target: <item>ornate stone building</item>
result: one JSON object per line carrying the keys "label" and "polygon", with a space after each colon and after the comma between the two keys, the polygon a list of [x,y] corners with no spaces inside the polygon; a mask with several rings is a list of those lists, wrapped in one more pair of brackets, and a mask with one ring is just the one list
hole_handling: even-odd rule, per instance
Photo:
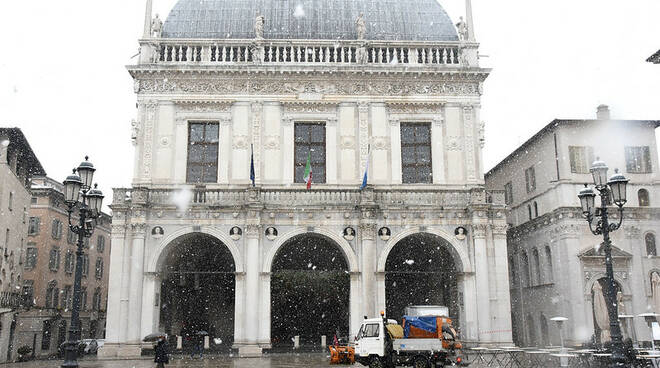
{"label": "ornate stone building", "polygon": [[[465,340],[475,343],[511,343],[511,329],[506,247],[506,218],[503,191],[485,191],[482,154],[485,128],[480,121],[480,98],[489,70],[479,66],[470,1],[466,1],[466,20],[455,25],[435,0],[367,0],[309,1],[304,7],[295,1],[180,0],[163,23],[152,15],[148,0],[139,63],[127,67],[135,82],[138,105],[137,118],[132,124],[135,156],[132,188],[114,191],[107,339],[103,356],[139,355],[142,337],[159,329],[177,336],[192,336],[197,329],[209,332],[212,345],[236,347],[242,355],[259,355],[264,348],[289,343],[294,334],[306,343],[335,332],[353,338],[362,318],[385,310],[389,316],[399,318],[407,304],[447,304]],[[312,166],[312,189],[305,188],[305,168]],[[311,328],[299,319],[311,317],[322,322]],[[326,295],[316,285],[327,283],[332,292]],[[366,169],[369,184],[360,191]]]}
{"label": "ornate stone building", "polygon": [[[660,305],[653,304],[653,294],[660,294],[660,289],[653,291],[654,273],[660,282],[660,260],[657,256],[656,238],[660,228],[660,189],[658,185],[658,158],[655,131],[660,122],[652,121],[611,119],[608,106],[599,106],[597,118],[590,120],[554,120],[486,174],[486,187],[495,190],[505,190],[506,201],[509,207],[509,258],[514,340],[520,346],[559,345],[558,327],[549,319],[559,316],[568,317],[563,337],[571,344],[581,344],[591,339],[602,340],[604,330],[594,321],[599,312],[593,302],[598,299],[605,272],[604,257],[598,250],[603,237],[593,235],[582,215],[577,194],[585,184],[594,182],[588,168],[597,157],[606,162],[612,176],[616,167],[630,180],[622,227],[612,234],[614,270],[620,293],[620,315],[636,315],[650,311],[660,312]],[[638,336],[640,341],[650,341],[650,330],[642,319],[636,317],[634,327],[627,321],[623,326],[624,338]],[[612,209],[613,221],[619,221],[618,212]]]}

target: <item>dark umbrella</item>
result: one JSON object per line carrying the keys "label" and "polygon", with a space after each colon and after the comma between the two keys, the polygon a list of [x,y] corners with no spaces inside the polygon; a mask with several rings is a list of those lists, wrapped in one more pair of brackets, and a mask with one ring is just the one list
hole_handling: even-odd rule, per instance
{"label": "dark umbrella", "polygon": [[202,336],[208,336],[209,334],[208,332],[201,330],[197,332],[197,335]]}
{"label": "dark umbrella", "polygon": [[147,335],[148,336],[144,337],[143,342],[155,342],[159,340],[161,338],[165,338],[166,336],[166,334],[161,332],[157,332]]}

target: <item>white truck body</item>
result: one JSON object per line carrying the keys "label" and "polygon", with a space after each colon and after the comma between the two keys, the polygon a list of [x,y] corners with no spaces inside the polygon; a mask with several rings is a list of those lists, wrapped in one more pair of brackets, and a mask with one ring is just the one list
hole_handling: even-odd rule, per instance
{"label": "white truck body", "polygon": [[415,351],[421,351],[436,352],[443,351],[442,341],[438,339],[394,339],[392,343],[392,347],[397,353]]}
{"label": "white truck body", "polygon": [[405,315],[410,316],[422,317],[423,316],[438,316],[449,317],[449,311],[448,307],[444,306],[435,306],[410,306],[405,308]]}

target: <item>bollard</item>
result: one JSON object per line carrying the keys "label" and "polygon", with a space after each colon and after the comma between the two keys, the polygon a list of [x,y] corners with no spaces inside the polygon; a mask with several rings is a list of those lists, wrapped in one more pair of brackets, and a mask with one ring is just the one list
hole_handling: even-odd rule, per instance
{"label": "bollard", "polygon": [[210,340],[209,336],[204,336],[204,349],[207,350],[210,348]]}
{"label": "bollard", "polygon": [[322,335],[321,338],[321,345],[322,351],[325,351],[326,345],[327,340],[326,335]]}
{"label": "bollard", "polygon": [[177,344],[176,346],[177,350],[182,350],[183,346],[183,341],[182,336],[177,336]]}
{"label": "bollard", "polygon": [[294,336],[294,349],[298,349],[300,346],[300,337],[298,336]]}

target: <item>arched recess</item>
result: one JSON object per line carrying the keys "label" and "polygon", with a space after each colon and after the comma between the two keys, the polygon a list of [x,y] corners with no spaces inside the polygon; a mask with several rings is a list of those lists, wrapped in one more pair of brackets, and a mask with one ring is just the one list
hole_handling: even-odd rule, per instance
{"label": "arched recess", "polygon": [[412,235],[426,233],[441,238],[451,246],[449,250],[452,254],[456,263],[456,268],[458,272],[469,273],[473,272],[469,256],[464,246],[456,240],[454,236],[442,230],[429,228],[422,232],[417,229],[407,229],[395,235],[389,240],[379,256],[377,268],[377,273],[384,273],[388,256],[397,243],[406,238]]}
{"label": "arched recess", "polygon": [[156,247],[150,257],[144,273],[155,273],[159,272],[161,268],[169,250],[177,244],[175,240],[189,234],[199,233],[208,235],[217,239],[227,247],[232,254],[237,273],[244,273],[243,263],[241,253],[235,242],[225,233],[214,227],[203,226],[200,230],[194,231],[189,227],[183,228],[172,233],[161,240]]}
{"label": "arched recess", "polygon": [[300,227],[301,228],[296,228],[279,237],[268,252],[264,260],[263,265],[262,272],[267,273],[271,272],[273,261],[281,247],[294,237],[305,234],[317,234],[326,237],[338,245],[341,249],[349,268],[349,272],[358,272],[359,269],[357,257],[351,246],[341,235],[325,229],[320,228],[316,228],[312,231],[308,231],[308,229]]}
{"label": "arched recess", "polygon": [[266,334],[260,338],[261,342],[270,339],[274,347],[281,348],[291,347],[291,336],[299,336],[302,346],[318,345],[323,334],[330,340],[336,331],[339,338],[346,338],[352,334],[351,326],[357,302],[354,296],[357,278],[350,272],[351,267],[357,268],[356,264],[350,265],[351,260],[357,261],[352,251],[348,252],[336,241],[321,231],[308,232],[297,230],[288,233],[273,246],[263,265],[268,266],[268,272],[262,273],[264,302],[262,306],[269,309],[261,317],[262,321],[269,323]]}
{"label": "arched recess", "polygon": [[[235,242],[227,235],[216,228],[206,226],[194,231],[189,227],[177,230],[161,240],[149,254],[145,264],[145,275],[143,279],[143,291],[141,325],[143,335],[159,330],[170,329],[169,333],[176,335],[190,334],[194,328],[206,331],[225,342],[215,348],[227,349],[232,339],[241,337],[237,332],[242,328],[236,303],[241,296],[239,290],[242,286],[236,276],[243,273],[243,264],[241,254]],[[207,269],[203,267],[198,269],[198,265],[180,272],[173,271],[171,263],[179,248],[183,247],[183,253],[191,246],[190,242],[201,242],[206,249],[190,259],[194,263],[196,259],[202,261],[209,258],[209,254],[226,254],[220,258],[228,265],[221,270]],[[184,310],[184,306],[191,303],[206,304],[197,308],[217,317],[210,317],[194,326],[185,326],[185,323],[175,316],[177,323],[172,323],[172,305],[178,305],[176,310]],[[182,297],[182,292],[174,289],[190,290],[189,295],[185,302],[171,303],[172,298]],[[221,306],[222,311],[213,312],[213,308]]]}

